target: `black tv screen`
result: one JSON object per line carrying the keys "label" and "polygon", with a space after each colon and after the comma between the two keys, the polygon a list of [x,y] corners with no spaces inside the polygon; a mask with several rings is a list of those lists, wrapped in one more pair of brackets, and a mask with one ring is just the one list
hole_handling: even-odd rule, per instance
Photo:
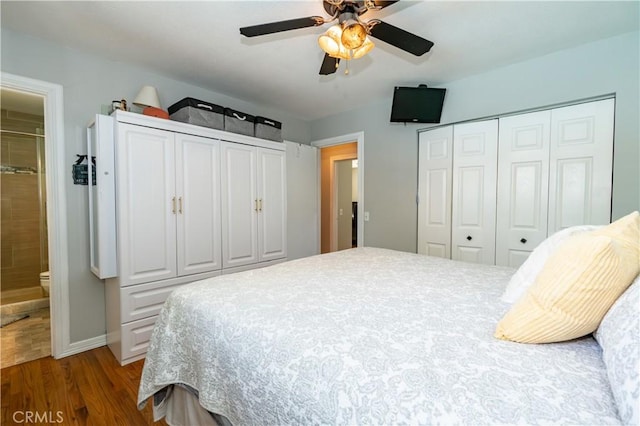
{"label": "black tv screen", "polygon": [[446,89],[442,88],[429,88],[425,86],[417,87],[395,87],[393,98],[390,121],[395,122],[434,123],[439,123],[441,116]]}

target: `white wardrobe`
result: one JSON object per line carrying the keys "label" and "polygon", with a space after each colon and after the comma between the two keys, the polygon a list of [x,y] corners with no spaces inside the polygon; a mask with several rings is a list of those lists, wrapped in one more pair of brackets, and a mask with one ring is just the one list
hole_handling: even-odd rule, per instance
{"label": "white wardrobe", "polygon": [[613,145],[614,98],[563,107],[441,127],[419,132],[418,237],[418,253],[472,262],[517,267],[524,262],[532,250],[550,234],[566,227],[583,224],[605,224],[610,223]]}
{"label": "white wardrobe", "polygon": [[[142,115],[119,111],[111,117],[99,116],[88,134],[89,153],[96,156],[97,186],[90,189],[92,271],[106,280],[107,343],[118,360],[124,364],[143,357],[157,316],[164,301],[175,288],[190,282],[219,275],[265,266],[285,260],[287,255],[286,212],[286,165],[284,144]],[[96,125],[113,130],[101,138]],[[106,235],[115,235],[116,244],[99,240]],[[105,218],[113,221],[111,226],[105,226]],[[97,232],[104,227],[111,231]]]}

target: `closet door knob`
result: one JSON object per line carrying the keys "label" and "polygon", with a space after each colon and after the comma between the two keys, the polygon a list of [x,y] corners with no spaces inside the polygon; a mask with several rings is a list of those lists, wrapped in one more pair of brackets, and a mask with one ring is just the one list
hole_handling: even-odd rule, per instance
{"label": "closet door knob", "polygon": [[524,238],[523,238],[519,240],[521,241],[520,242],[523,244],[524,244],[528,241]]}
{"label": "closet door knob", "polygon": [[471,242],[472,238],[471,236],[467,236],[466,238],[469,242],[470,240]]}

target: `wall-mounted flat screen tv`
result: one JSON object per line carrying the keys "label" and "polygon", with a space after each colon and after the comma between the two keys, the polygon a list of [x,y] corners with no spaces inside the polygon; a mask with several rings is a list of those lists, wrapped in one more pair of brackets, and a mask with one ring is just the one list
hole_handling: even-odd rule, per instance
{"label": "wall-mounted flat screen tv", "polygon": [[417,87],[395,87],[394,91],[390,122],[439,123],[441,116],[446,89],[442,88],[429,88],[426,86],[422,85]]}

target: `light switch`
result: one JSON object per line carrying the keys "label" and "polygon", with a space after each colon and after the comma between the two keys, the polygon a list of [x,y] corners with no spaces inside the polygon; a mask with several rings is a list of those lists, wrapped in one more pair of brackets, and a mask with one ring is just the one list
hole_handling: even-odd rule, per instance
{"label": "light switch", "polygon": [[364,221],[369,221],[369,213],[370,212],[366,211],[364,213]]}

